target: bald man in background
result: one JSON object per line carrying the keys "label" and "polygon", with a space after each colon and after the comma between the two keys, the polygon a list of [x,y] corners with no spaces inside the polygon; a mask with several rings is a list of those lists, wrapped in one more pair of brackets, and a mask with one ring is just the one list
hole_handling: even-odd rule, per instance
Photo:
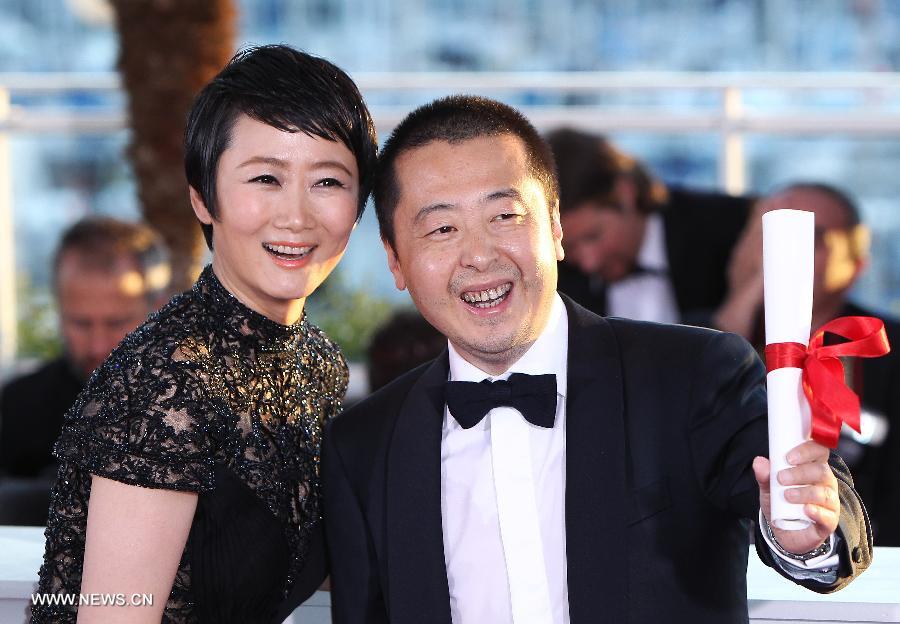
{"label": "bald man in background", "polygon": [[[44,364],[35,371],[13,380],[0,391],[0,475],[19,478],[50,478],[56,474],[56,462],[51,450],[59,434],[64,414],[72,404],[93,371],[131,330],[136,327],[167,298],[171,274],[167,250],[159,235],[147,225],[130,223],[107,217],[88,217],[76,223],[63,234],[53,261],[54,289],[59,312],[60,331],[64,348],[63,356]],[[46,515],[46,499],[43,506]]]}

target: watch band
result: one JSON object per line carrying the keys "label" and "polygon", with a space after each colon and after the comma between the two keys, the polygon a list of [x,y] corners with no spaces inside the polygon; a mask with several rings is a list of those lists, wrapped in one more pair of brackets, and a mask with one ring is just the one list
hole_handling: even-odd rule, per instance
{"label": "watch band", "polygon": [[780,544],[775,536],[769,523],[765,515],[761,514],[766,535],[778,551],[780,553],[786,557],[792,559],[805,562],[812,559],[825,555],[831,549],[831,542],[830,538],[825,540],[821,545],[808,552],[799,554],[788,551]]}

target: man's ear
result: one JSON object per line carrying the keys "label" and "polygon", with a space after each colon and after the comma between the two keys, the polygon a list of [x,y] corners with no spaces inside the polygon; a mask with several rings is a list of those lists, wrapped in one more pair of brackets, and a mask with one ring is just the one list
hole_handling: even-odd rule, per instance
{"label": "man's ear", "polygon": [[828,248],[828,261],[825,270],[825,286],[828,291],[833,293],[845,291],[851,288],[865,267],[869,249],[870,237],[868,229],[860,224],[848,230],[825,230],[825,243]]}
{"label": "man's ear", "polygon": [[199,193],[193,186],[189,186],[189,192],[190,202],[193,210],[198,220],[205,225],[211,225],[213,222],[213,218],[207,209],[203,200]]}
{"label": "man's ear", "polygon": [[551,233],[553,238],[556,255],[558,261],[562,261],[564,258],[564,250],[562,244],[563,232],[560,219],[559,202],[558,199],[550,210],[550,217]]}
{"label": "man's ear", "polygon": [[633,213],[637,211],[637,186],[633,178],[628,175],[619,175],[614,184],[614,192],[621,205],[626,212]]}
{"label": "man's ear", "polygon": [[396,288],[399,290],[405,290],[406,286],[405,281],[397,254],[393,247],[386,239],[382,238],[382,243],[386,253],[389,268],[394,278]]}

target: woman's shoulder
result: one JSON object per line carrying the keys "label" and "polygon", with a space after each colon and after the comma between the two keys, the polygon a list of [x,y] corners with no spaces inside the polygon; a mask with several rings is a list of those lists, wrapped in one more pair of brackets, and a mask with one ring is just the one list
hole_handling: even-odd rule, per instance
{"label": "woman's shoulder", "polygon": [[170,359],[184,342],[209,342],[209,321],[205,319],[203,306],[192,289],[175,296],[157,311],[151,313],[143,323],[127,335],[107,360],[116,368],[121,370],[121,360],[138,361],[143,358],[160,359]]}
{"label": "woman's shoulder", "polygon": [[63,430],[54,451],[61,461],[75,461],[95,474],[138,485],[198,490],[211,487],[211,468],[215,444],[211,436],[210,415],[197,370],[187,359],[176,356],[183,344],[203,344],[202,325],[189,293],[178,296],[125,338],[104,363],[93,373],[87,385],[65,417]]}

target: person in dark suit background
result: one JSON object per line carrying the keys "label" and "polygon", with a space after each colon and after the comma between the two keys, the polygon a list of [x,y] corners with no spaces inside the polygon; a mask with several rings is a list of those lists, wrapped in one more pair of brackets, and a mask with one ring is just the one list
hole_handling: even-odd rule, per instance
{"label": "person in dark suit background", "polygon": [[560,209],[566,258],[559,267],[559,290],[597,314],[655,321],[690,323],[717,308],[728,290],[725,269],[736,241],[742,230],[755,199],[666,186],[641,162],[621,151],[604,137],[564,127],[546,135],[556,158],[560,185]]}
{"label": "person in dark suit background", "polygon": [[366,359],[369,391],[374,392],[408,371],[425,362],[430,360],[443,351],[447,340],[435,329],[415,309],[398,309],[374,333],[367,348]]}
{"label": "person in dark suit background", "polygon": [[[64,351],[61,356],[43,364],[36,370],[12,380],[0,391],[0,474],[17,479],[40,479],[39,486],[32,496],[23,482],[12,485],[22,505],[5,504],[0,521],[41,525],[46,518],[49,481],[56,473],[57,463],[52,454],[53,445],[60,434],[64,414],[71,407],[90,375],[129,331],[136,327],[165,300],[170,279],[168,251],[160,236],[149,226],[101,216],[80,219],[63,233],[53,259],[53,281]],[[33,506],[25,503],[26,499],[35,501]]]}
{"label": "person in dark suit background", "polygon": [[866,504],[871,518],[876,545],[900,546],[900,464],[896,458],[900,455],[900,355],[896,349],[900,344],[900,322],[852,302],[849,297],[853,287],[869,262],[869,234],[856,203],[848,193],[832,185],[819,182],[794,182],[781,187],[760,201],[737,244],[729,268],[730,288],[727,296],[712,318],[709,326],[741,334],[760,350],[765,346],[763,307],[762,245],[761,216],[770,210],[788,208],[813,212],[816,224],[814,266],[813,308],[811,326],[814,330],[839,316],[873,316],[882,318],[892,350],[888,355],[877,358],[860,358],[845,364],[848,385],[860,396],[862,407],[862,433],[858,434],[845,427],[837,449],[853,471],[856,487]]}
{"label": "person in dark suit background", "polygon": [[[738,336],[698,328],[602,318],[556,293],[556,267],[563,254],[552,152],[533,128],[516,110],[484,98],[456,95],[416,109],[395,130],[382,151],[374,195],[384,245],[397,288],[407,288],[421,314],[449,339],[448,351],[393,382],[331,422],[324,436],[322,462],[326,529],[331,567],[333,619],[338,624],[376,623],[565,622],[746,622],[747,521],[766,517],[769,508],[765,371],[751,347]],[[762,560],[790,579],[821,593],[839,589],[867,567],[872,553],[866,515],[842,461],[811,440],[793,450],[781,481],[795,486],[788,499],[802,503],[813,522],[803,531],[780,531],[761,519],[756,548]]]}

